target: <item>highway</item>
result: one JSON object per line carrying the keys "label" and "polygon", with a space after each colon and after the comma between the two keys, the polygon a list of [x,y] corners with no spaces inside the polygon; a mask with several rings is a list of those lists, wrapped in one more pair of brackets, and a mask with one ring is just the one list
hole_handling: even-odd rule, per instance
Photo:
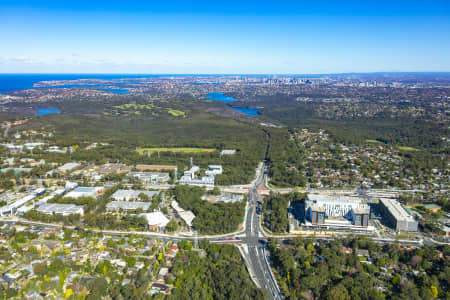
{"label": "highway", "polygon": [[260,201],[257,188],[264,186],[265,172],[266,165],[263,165],[252,187],[249,191],[248,198],[249,203],[247,217],[245,221],[245,229],[244,234],[241,238],[243,243],[242,246],[244,249],[244,258],[254,281],[260,287],[266,289],[269,299],[283,299],[281,292],[279,290],[269,264],[269,260],[266,256],[266,240],[264,239],[264,235],[260,230],[260,208],[258,208],[258,201]]}

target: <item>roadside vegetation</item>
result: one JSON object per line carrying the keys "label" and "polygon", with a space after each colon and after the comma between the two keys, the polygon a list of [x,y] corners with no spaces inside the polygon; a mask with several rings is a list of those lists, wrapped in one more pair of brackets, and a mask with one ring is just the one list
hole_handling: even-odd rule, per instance
{"label": "roadside vegetation", "polygon": [[330,241],[316,241],[312,239],[295,238],[286,244],[279,244],[275,241],[271,241],[269,245],[272,260],[280,288],[287,299],[331,299],[335,300],[366,299],[450,299],[448,275],[450,271],[450,246],[439,246],[418,248],[400,247],[396,244],[386,245],[379,245],[366,238],[351,237],[341,240],[337,239]]}
{"label": "roadside vegetation", "polygon": [[194,213],[195,217],[193,224],[193,228],[203,234],[219,234],[237,231],[240,224],[242,223],[245,211],[246,201],[242,201],[237,203],[220,203],[213,204],[200,199],[206,192],[204,188],[184,185],[177,185],[173,191],[175,198],[183,209],[190,210]]}
{"label": "roadside vegetation", "polygon": [[171,294],[165,299],[259,299],[263,300],[267,299],[267,295],[262,290],[257,288],[250,278],[243,261],[237,248],[230,245],[218,245],[201,243],[201,248],[205,249],[206,255],[202,258],[199,251],[188,249],[182,249],[175,259],[171,271],[176,278],[174,282],[174,288]]}

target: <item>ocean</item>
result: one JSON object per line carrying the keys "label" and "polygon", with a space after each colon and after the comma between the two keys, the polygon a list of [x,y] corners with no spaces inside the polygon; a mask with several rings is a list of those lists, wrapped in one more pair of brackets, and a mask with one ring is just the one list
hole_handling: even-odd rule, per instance
{"label": "ocean", "polygon": [[[168,75],[160,75],[138,74],[0,74],[0,93],[4,93],[12,91],[32,88],[34,84],[41,81],[62,80],[92,79],[114,79],[137,78],[148,78],[160,76],[170,76]],[[58,87],[64,87],[63,85]]]}

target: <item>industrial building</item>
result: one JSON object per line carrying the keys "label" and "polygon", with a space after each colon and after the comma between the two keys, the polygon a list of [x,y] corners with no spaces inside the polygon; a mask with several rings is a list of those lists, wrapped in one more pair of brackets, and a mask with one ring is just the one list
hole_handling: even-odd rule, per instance
{"label": "industrial building", "polygon": [[139,199],[139,194],[144,194],[151,198],[159,194],[159,191],[155,191],[135,190],[129,190],[119,189],[111,196],[114,200],[119,201],[128,201],[136,199]]}
{"label": "industrial building", "polygon": [[397,200],[386,198],[380,198],[380,207],[384,214],[386,220],[395,230],[400,231],[417,231],[418,227],[418,223],[413,216],[408,213],[401,205]]}
{"label": "industrial building", "polygon": [[74,182],[66,181],[65,186],[65,191],[68,191],[74,189],[78,187],[78,183]]}
{"label": "industrial building", "polygon": [[80,166],[80,164],[75,162],[69,162],[57,168],[56,171],[59,173],[65,173],[70,171]]}
{"label": "industrial building", "polygon": [[63,197],[68,198],[74,198],[76,199],[82,197],[96,197],[100,194],[101,194],[104,188],[105,187],[77,187]]}
{"label": "industrial building", "polygon": [[130,171],[129,176],[141,181],[145,183],[153,184],[164,183],[168,182],[170,179],[169,173],[157,172],[131,172]]}
{"label": "industrial building", "polygon": [[195,217],[195,216],[192,211],[189,210],[187,211],[180,207],[178,203],[174,199],[171,203],[171,207],[175,210],[182,220],[190,227],[192,227],[192,223]]}
{"label": "industrial building", "polygon": [[147,211],[151,205],[151,203],[149,202],[138,202],[118,201],[114,201],[107,203],[106,207],[107,209],[108,210],[134,210],[141,209],[145,211]]}
{"label": "industrial building", "polygon": [[155,231],[162,231],[164,230],[166,226],[170,221],[162,212],[158,211],[155,212],[147,213],[140,214],[139,216],[145,217],[148,223],[149,229]]}
{"label": "industrial building", "polygon": [[331,229],[343,229],[358,230],[358,228],[364,228],[364,230],[370,230],[374,229],[373,226],[369,226],[370,207],[360,198],[349,196],[342,196],[319,194],[308,194],[307,199],[305,202],[304,213],[306,218],[305,223],[306,226],[321,227]]}
{"label": "industrial building", "polygon": [[73,214],[78,214],[83,215],[84,213],[83,206],[79,205],[71,204],[53,204],[45,203],[36,208],[36,211],[50,215],[60,215],[67,216]]}

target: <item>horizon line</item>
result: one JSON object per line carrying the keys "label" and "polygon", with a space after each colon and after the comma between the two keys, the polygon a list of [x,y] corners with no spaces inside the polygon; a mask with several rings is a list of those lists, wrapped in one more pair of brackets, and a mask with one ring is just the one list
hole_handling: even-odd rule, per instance
{"label": "horizon line", "polygon": [[101,73],[93,72],[82,73],[74,72],[30,72],[0,72],[0,75],[179,75],[190,76],[211,75],[232,76],[255,75],[263,76],[284,75],[294,76],[303,75],[337,75],[360,74],[450,74],[450,70],[448,71],[378,71],[356,72],[336,72],[314,73],[144,73],[112,72]]}

